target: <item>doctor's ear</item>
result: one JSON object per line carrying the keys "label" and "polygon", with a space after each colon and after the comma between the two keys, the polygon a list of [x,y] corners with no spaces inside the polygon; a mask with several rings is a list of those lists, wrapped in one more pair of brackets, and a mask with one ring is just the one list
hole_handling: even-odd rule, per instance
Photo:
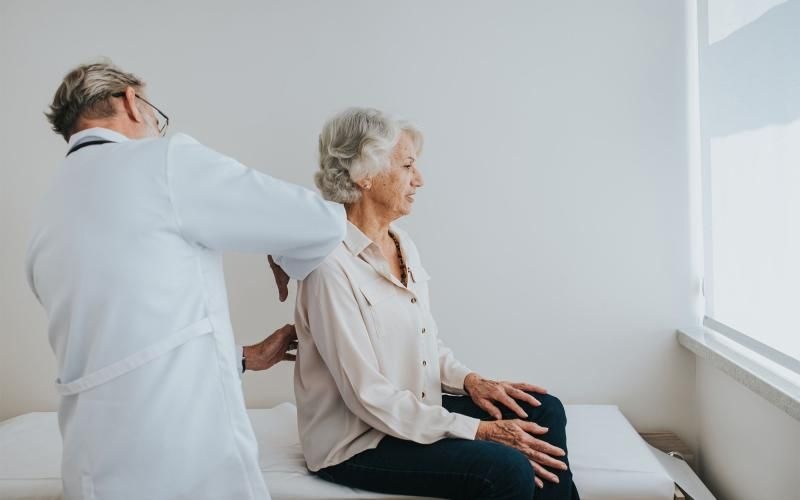
{"label": "doctor's ear", "polygon": [[129,86],[122,92],[113,94],[113,96],[118,97],[122,100],[124,111],[131,120],[138,123],[144,123],[144,118],[137,104],[137,98],[136,91],[133,87]]}

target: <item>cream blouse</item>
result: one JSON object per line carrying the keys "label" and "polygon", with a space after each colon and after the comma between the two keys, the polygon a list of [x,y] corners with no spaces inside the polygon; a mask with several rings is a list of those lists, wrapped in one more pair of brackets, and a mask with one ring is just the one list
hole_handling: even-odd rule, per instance
{"label": "cream blouse", "polygon": [[429,306],[428,275],[421,264],[417,249],[406,233],[393,226],[390,230],[397,237],[408,271],[408,288],[393,276],[378,246],[349,222],[346,238],[328,258],[299,285],[295,313],[295,321],[299,344],[295,372],[295,387],[300,438],[308,467],[313,471],[340,463],[365,450],[374,448],[385,435],[426,444],[448,437],[474,439],[479,423],[477,419],[449,412],[442,407],[442,393],[464,394],[463,382],[470,370],[456,360],[451,351],[441,341]]}

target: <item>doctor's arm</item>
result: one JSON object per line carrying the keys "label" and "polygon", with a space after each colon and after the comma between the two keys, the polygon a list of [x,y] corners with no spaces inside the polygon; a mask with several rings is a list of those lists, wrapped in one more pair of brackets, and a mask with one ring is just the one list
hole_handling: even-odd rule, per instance
{"label": "doctor's arm", "polygon": [[244,359],[243,365],[240,370],[243,372],[245,368],[250,371],[255,371],[266,370],[281,361],[295,361],[295,354],[288,352],[296,349],[297,343],[297,338],[294,325],[287,324],[277,330],[261,342],[248,346],[238,346],[237,349],[239,355],[237,359]]}
{"label": "doctor's arm", "polygon": [[186,135],[180,134],[171,138],[167,156],[167,182],[178,225],[183,237],[212,250],[262,253],[275,256],[275,260],[293,279],[302,279],[317,266],[343,239],[346,226],[345,212],[342,205],[326,201],[311,190],[275,179],[208,148]]}

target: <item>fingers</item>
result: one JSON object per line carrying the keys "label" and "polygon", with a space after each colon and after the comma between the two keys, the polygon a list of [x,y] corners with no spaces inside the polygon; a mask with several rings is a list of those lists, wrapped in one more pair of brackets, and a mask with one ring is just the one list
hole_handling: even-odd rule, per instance
{"label": "fingers", "polygon": [[503,395],[498,395],[497,400],[508,408],[521,418],[526,418],[529,416],[527,414],[512,397],[504,393]]}
{"label": "fingers", "polygon": [[[542,478],[548,481],[555,483],[559,483],[558,477],[553,473],[549,471],[537,463],[532,461],[533,466],[535,473],[536,478]],[[543,487],[543,483],[542,485],[539,487]]]}
{"label": "fingers", "polygon": [[518,400],[526,402],[531,405],[535,407],[541,406],[541,403],[535,398],[526,392],[509,385],[507,389],[507,393],[511,396]]}
{"label": "fingers", "polygon": [[296,329],[294,325],[292,324],[287,324],[280,328],[280,329],[284,334],[288,336],[290,342],[296,340],[297,338]]}
{"label": "fingers", "polygon": [[279,294],[279,301],[284,302],[288,297],[288,285],[290,278],[280,266],[275,263],[271,255],[268,255],[268,263],[273,273]]}
{"label": "fingers", "polygon": [[554,469],[563,470],[569,469],[566,463],[551,456],[545,453],[531,449],[528,455],[530,459],[542,465],[550,467]]}
{"label": "fingers", "polygon": [[568,467],[566,463],[555,458],[534,448],[527,443],[523,443],[515,447],[526,455],[529,460],[541,465],[560,470],[568,470]]}
{"label": "fingers", "polygon": [[547,394],[547,389],[540,386],[535,385],[521,382],[515,383],[510,383],[510,385],[517,389],[528,392],[533,392],[541,394]]}
{"label": "fingers", "polygon": [[529,434],[534,435],[542,435],[547,433],[549,429],[538,424],[533,422],[523,421],[518,421],[517,425]]}
{"label": "fingers", "polygon": [[481,399],[475,402],[478,406],[487,413],[494,419],[499,420],[502,418],[502,413],[490,400],[486,399]]}
{"label": "fingers", "polygon": [[279,293],[279,302],[285,302],[288,297],[288,287],[289,279],[283,270],[279,267],[272,267]]}
{"label": "fingers", "polygon": [[529,460],[531,466],[534,470],[535,474],[534,481],[536,486],[541,489],[544,485],[542,481],[539,477],[539,475],[536,471],[537,464],[534,462]]}
{"label": "fingers", "polygon": [[287,361],[296,361],[296,355],[291,353],[284,353],[282,359],[282,360]]}
{"label": "fingers", "polygon": [[542,440],[535,438],[529,434],[523,433],[521,438],[524,444],[533,450],[551,457],[561,457],[567,454],[560,448],[550,444]]}

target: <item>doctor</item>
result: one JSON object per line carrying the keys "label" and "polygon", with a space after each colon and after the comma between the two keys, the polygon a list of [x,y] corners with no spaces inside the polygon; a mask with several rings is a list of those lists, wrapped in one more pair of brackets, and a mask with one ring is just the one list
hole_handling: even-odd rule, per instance
{"label": "doctor", "polygon": [[221,254],[226,251],[254,252],[273,255],[283,299],[287,278],[303,279],[342,241],[346,221],[341,205],[326,202],[310,191],[275,179],[248,168],[182,134],[163,139],[168,119],[146,98],[144,81],[108,63],[82,65],[67,74],[56,92],[47,116],[54,130],[68,141],[67,152],[42,203],[29,246],[26,265],[29,284],[49,316],[49,338],[58,361],[59,422],[63,439],[62,479],[65,499],[210,499],[269,499],[258,463],[256,440],[245,410],[239,375],[243,361],[248,368],[263,370],[283,358],[294,333],[288,324],[262,343],[245,349],[244,361],[235,345],[228,309]]}

